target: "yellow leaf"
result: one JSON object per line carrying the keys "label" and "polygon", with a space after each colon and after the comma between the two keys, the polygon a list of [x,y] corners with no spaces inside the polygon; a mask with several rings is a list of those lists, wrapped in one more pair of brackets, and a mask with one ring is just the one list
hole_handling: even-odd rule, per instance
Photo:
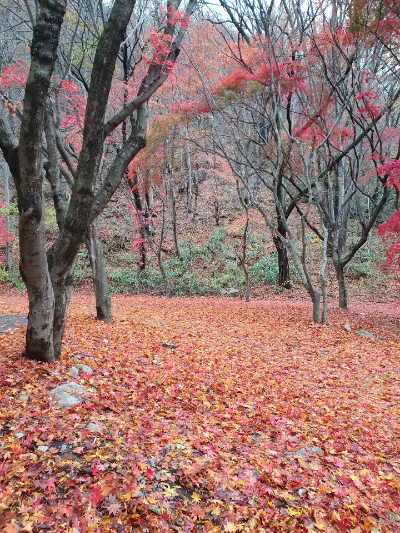
{"label": "yellow leaf", "polygon": [[302,514],[302,510],[300,509],[293,508],[289,507],[287,510],[291,516],[301,516]]}
{"label": "yellow leaf", "polygon": [[201,499],[199,495],[200,494],[194,493],[193,493],[191,497],[192,497],[192,500],[196,503],[200,503]]}
{"label": "yellow leaf", "polygon": [[128,502],[131,498],[131,494],[132,493],[128,492],[124,494],[121,494],[117,492],[117,495],[118,499],[124,502]]}
{"label": "yellow leaf", "polygon": [[221,513],[221,511],[219,507],[214,507],[212,510],[212,514],[215,516],[219,516]]}

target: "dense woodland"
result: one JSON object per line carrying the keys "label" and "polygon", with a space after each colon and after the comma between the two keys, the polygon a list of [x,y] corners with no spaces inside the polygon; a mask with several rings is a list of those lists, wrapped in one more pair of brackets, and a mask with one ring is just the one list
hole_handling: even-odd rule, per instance
{"label": "dense woodland", "polygon": [[0,503],[0,533],[105,533],[228,532],[259,533],[396,533],[400,521],[399,317],[398,296],[400,265],[400,8],[397,0],[218,0],[0,0]]}
{"label": "dense woodland", "polygon": [[[39,6],[29,2],[2,4],[4,35],[1,53],[1,125],[5,175],[10,171],[16,188],[21,275],[28,290],[30,309],[26,354],[47,361],[59,356],[76,259],[84,244],[92,269],[98,319],[112,320],[107,271],[98,228],[103,216],[125,211],[120,248],[131,252],[131,284],[139,291],[150,265],[157,264],[165,294],[217,292],[225,284],[232,295],[242,292],[248,301],[251,283],[258,271],[274,271],[280,287],[288,289],[293,285],[292,276],[305,288],[313,304],[313,321],[326,323],[331,279],[326,272],[334,269],[340,308],[348,305],[346,273],[355,261],[362,262],[362,250],[377,228],[387,246],[387,269],[398,267],[399,100],[398,9],[396,2],[328,2],[324,4],[221,2],[218,8],[190,1],[188,5],[139,2],[106,4],[51,2]],[[206,290],[194,275],[190,289],[171,280],[171,262],[182,261],[182,276],[204,257],[201,246],[233,263],[224,273],[225,283],[214,280]],[[49,236],[45,221],[53,211],[59,232]],[[224,239],[230,231],[235,237],[222,253]],[[113,197],[119,199],[116,211],[107,209]],[[8,241],[9,225],[3,229],[3,240]]]}

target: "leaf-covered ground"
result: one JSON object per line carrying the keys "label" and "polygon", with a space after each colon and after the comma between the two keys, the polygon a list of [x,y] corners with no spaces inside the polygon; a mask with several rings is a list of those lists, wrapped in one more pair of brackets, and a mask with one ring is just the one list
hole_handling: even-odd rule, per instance
{"label": "leaf-covered ground", "polygon": [[[400,363],[399,322],[395,317],[330,311],[328,327],[311,325],[309,305],[274,301],[252,302],[218,299],[161,299],[146,297],[122,297],[113,299],[115,323],[110,325],[93,320],[93,298],[81,295],[74,298],[67,325],[62,359],[56,364],[39,364],[22,359],[25,328],[15,329],[0,336],[0,530],[8,532],[165,532],[169,531],[240,532],[395,532],[400,530]],[[85,402],[69,408],[59,407],[48,393],[53,387],[73,381],[85,385]],[[0,313],[26,312],[26,301],[21,297],[0,297]],[[70,369],[77,363],[89,364],[94,373],[72,376]],[[374,334],[374,340],[356,333],[362,329]],[[94,432],[85,427],[91,422],[99,425]],[[344,323],[350,323],[352,332],[343,330]]]}

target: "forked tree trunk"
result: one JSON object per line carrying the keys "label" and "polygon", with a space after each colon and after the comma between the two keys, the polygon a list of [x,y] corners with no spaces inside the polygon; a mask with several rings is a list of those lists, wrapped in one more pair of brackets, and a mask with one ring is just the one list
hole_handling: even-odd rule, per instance
{"label": "forked tree trunk", "polygon": [[[277,252],[278,256],[278,267],[279,271],[278,278],[278,285],[288,289],[292,288],[291,287],[290,277],[289,260],[288,255],[286,247],[278,234],[273,239]],[[280,214],[278,212],[278,219],[277,228],[280,235],[284,238],[286,238],[287,233],[285,225],[281,218]]]}
{"label": "forked tree trunk", "polygon": [[290,275],[289,261],[286,247],[278,235],[272,238],[277,251],[278,257],[278,285],[285,288],[289,289],[291,288]]}
{"label": "forked tree trunk", "polygon": [[[99,40],[95,55],[87,101],[82,142],[70,203],[58,238],[46,255],[42,163],[43,136],[45,105],[56,60],[60,30],[66,8],[66,0],[41,0],[37,22],[34,28],[31,49],[31,64],[25,90],[19,142],[15,138],[10,124],[2,106],[0,106],[0,146],[15,180],[18,196],[20,234],[21,274],[27,285],[29,302],[29,315],[26,342],[26,355],[32,359],[51,362],[60,356],[61,342],[72,281],[72,272],[77,253],[90,223],[99,215],[115,192],[129,163],[146,144],[147,114],[147,102],[168,77],[169,68],[164,72],[164,62],[151,64],[141,83],[138,95],[132,102],[105,124],[105,117],[115,66],[123,36],[135,5],[135,0],[115,0]],[[104,138],[136,110],[136,115],[129,137],[114,158],[103,184],[94,197],[94,190],[103,151]],[[181,28],[164,59],[168,64],[176,62],[185,30]],[[166,35],[172,37],[175,27],[170,18],[165,28]],[[189,0],[186,12],[190,16],[197,0]]]}
{"label": "forked tree trunk", "polygon": [[88,228],[87,234],[84,241],[88,251],[89,259],[92,271],[92,277],[96,302],[97,319],[112,323],[111,300],[109,290],[105,265],[104,260],[102,244],[98,234],[98,219],[96,219]]}

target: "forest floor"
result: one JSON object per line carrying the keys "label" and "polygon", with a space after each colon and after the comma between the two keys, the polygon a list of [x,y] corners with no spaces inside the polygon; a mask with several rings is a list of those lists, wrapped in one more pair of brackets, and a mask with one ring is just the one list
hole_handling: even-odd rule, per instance
{"label": "forest floor", "polygon": [[[330,308],[327,326],[311,324],[309,303],[300,297],[297,302],[275,294],[272,299],[246,302],[224,298],[161,298],[145,296],[113,296],[114,324],[95,321],[93,295],[81,289],[72,298],[60,362],[43,365],[23,359],[25,326],[14,329],[0,335],[0,531],[9,532],[191,532],[307,532],[395,533],[400,527],[400,309],[397,301],[373,303],[354,301],[349,312]],[[0,314],[27,314],[27,296],[10,290],[0,291]],[[82,386],[78,404],[61,408],[50,390],[73,381]],[[78,364],[88,365],[75,376]]]}

